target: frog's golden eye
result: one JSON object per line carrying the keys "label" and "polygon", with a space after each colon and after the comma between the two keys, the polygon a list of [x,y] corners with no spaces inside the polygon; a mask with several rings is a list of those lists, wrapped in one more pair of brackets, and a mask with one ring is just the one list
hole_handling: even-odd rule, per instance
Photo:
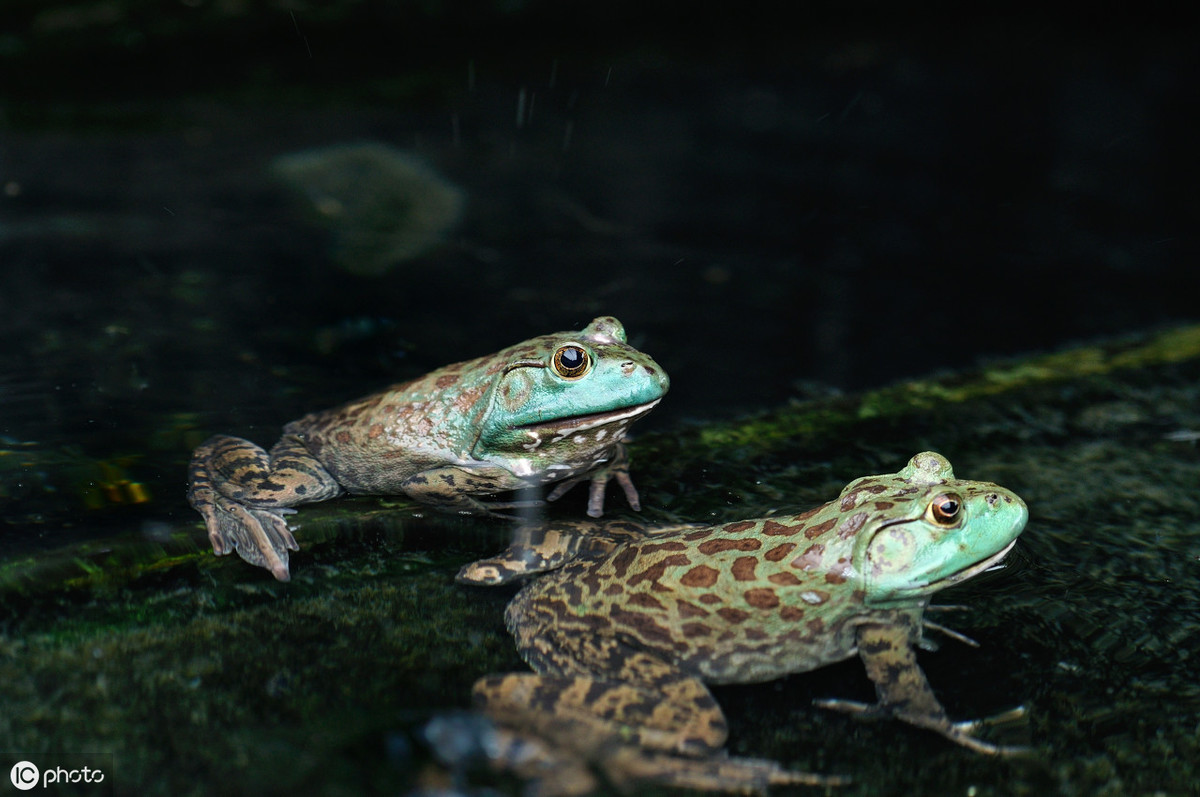
{"label": "frog's golden eye", "polygon": [[587,373],[591,366],[591,359],[587,351],[578,345],[568,344],[558,348],[553,355],[553,366],[558,375],[566,379],[578,379]]}
{"label": "frog's golden eye", "polygon": [[939,526],[947,527],[955,526],[959,521],[962,513],[962,502],[960,497],[953,493],[943,493],[936,496],[929,504],[926,514],[927,519]]}

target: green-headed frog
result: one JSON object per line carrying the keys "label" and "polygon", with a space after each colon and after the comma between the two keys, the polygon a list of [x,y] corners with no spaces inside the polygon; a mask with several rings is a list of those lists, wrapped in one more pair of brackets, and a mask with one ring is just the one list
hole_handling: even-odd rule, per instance
{"label": "green-headed frog", "polygon": [[[1027,507],[1017,495],[995,484],[955,479],[949,462],[934,452],[918,453],[899,473],[858,478],[843,489],[838,499],[801,514],[646,532],[621,525],[616,536],[587,535],[566,564],[554,552],[573,537],[552,534],[534,556],[519,548],[502,557],[465,567],[458,580],[469,583],[496,583],[516,571],[562,568],[525,585],[506,609],[506,623],[533,672],[484,677],[474,686],[477,705],[495,722],[510,729],[522,725],[568,746],[568,727],[581,733],[580,750],[601,751],[611,778],[634,777],[704,788],[746,789],[811,777],[757,761],[715,756],[727,738],[726,720],[705,684],[750,684],[812,669],[858,655],[876,687],[878,701],[872,705],[827,699],[818,705],[862,715],[892,716],[984,753],[1014,752],[973,735],[984,721],[952,722],[935,696],[913,654],[922,641],[923,613],[934,593],[993,567],[1012,547],[1027,522]],[[632,745],[647,752],[622,773],[613,761],[611,750]]]}
{"label": "green-headed frog", "polygon": [[283,517],[299,504],[323,501],[345,493],[361,495],[403,495],[444,510],[481,514],[522,504],[483,503],[478,496],[559,482],[547,498],[554,500],[579,481],[591,480],[587,514],[602,515],[606,483],[615,477],[635,511],[640,504],[629,476],[623,440],[630,424],[650,411],[668,391],[669,378],[653,359],[628,344],[623,326],[613,317],[599,317],[581,331],[539,336],[487,356],[454,364],[342,406],[306,416],[285,426],[282,437],[269,453],[248,440],[224,435],[211,437],[194,452],[189,471],[189,503],[203,515],[214,552],[220,556],[235,550],[248,562],[269,569],[280,581],[289,579],[288,552],[299,548]]}

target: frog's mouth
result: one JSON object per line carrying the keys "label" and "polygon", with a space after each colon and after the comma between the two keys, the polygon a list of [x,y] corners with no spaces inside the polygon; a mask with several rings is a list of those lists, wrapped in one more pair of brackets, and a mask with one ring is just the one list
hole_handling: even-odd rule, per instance
{"label": "frog's mouth", "polygon": [[550,430],[564,434],[578,433],[620,422],[630,422],[647,413],[660,402],[661,398],[643,404],[607,411],[569,416],[517,425],[511,428],[518,430],[529,430],[533,431]]}
{"label": "frog's mouth", "polygon": [[886,606],[896,604],[903,604],[932,594],[950,586],[963,582],[997,565],[1012,549],[1016,543],[1015,538],[996,553],[959,571],[938,580],[913,583],[909,585],[893,587],[883,596],[867,600],[871,606]]}
{"label": "frog's mouth", "polygon": [[979,562],[934,583],[940,588],[963,582],[999,564],[1017,543],[1016,538],[995,554]]}

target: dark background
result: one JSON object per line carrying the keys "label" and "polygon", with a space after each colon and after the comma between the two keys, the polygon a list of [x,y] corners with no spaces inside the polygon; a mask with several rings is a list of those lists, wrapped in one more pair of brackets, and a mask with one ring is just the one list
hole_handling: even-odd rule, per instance
{"label": "dark background", "polygon": [[[648,423],[727,416],[826,390],[859,388],[1197,317],[1195,128],[1197,60],[1194,29],[1148,5],[1093,7],[1087,17],[1015,5],[987,16],[865,4],[816,4],[776,13],[772,4],[274,2],[103,0],[70,4],[5,2],[0,20],[0,435],[80,443],[88,450],[141,449],[165,428],[234,431],[268,439],[289,418],[417,373],[555,329],[579,328],[597,314],[614,314],[673,377],[673,395]],[[314,226],[268,171],[273,158],[302,149],[373,140],[417,155],[467,194],[466,214],[443,246],[376,278],[348,274],[331,265],[329,231]]]}

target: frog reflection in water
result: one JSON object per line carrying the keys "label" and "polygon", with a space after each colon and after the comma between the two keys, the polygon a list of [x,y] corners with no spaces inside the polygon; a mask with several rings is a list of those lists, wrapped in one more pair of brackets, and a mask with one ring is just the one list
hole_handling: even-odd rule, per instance
{"label": "frog reflection in water", "polygon": [[640,504],[629,476],[623,439],[630,424],[651,410],[668,391],[669,377],[652,358],[628,345],[624,328],[614,317],[599,317],[581,331],[539,336],[488,356],[447,366],[424,376],[330,410],[306,416],[285,426],[282,439],[268,452],[248,440],[224,435],[209,438],[194,452],[189,473],[189,502],[203,516],[214,552],[220,556],[235,550],[248,562],[269,569],[280,581],[289,579],[288,552],[299,548],[283,517],[292,507],[342,495],[403,495],[444,510],[466,513],[486,513],[522,506],[530,502],[484,503],[476,497],[557,482],[547,500],[554,500],[579,481],[590,480],[588,515],[601,516],[607,482],[615,477],[635,511]]}
{"label": "frog reflection in water", "polygon": [[[778,783],[812,782],[816,776],[789,772],[770,762],[716,755],[727,738],[726,720],[705,684],[740,684],[766,681],[859,655],[876,687],[878,701],[872,705],[834,699],[817,705],[865,716],[890,716],[935,732],[978,752],[1000,754],[1016,751],[978,738],[974,732],[989,720],[951,722],[914,658],[914,648],[922,643],[923,613],[934,593],[993,567],[1012,547],[1027,521],[1027,508],[1017,495],[995,484],[955,479],[949,462],[934,452],[919,453],[899,473],[861,478],[848,484],[838,499],[802,514],[654,531],[620,523],[609,536],[547,534],[534,545],[516,545],[500,557],[466,566],[458,577],[464,583],[500,583],[523,573],[562,568],[524,586],[506,609],[506,623],[534,672],[489,676],[475,684],[475,702],[502,729],[527,730],[558,747],[585,751],[615,782],[643,779],[698,788],[745,790]],[[564,773],[580,773],[559,763],[548,777],[559,781],[559,791],[578,791]]]}

